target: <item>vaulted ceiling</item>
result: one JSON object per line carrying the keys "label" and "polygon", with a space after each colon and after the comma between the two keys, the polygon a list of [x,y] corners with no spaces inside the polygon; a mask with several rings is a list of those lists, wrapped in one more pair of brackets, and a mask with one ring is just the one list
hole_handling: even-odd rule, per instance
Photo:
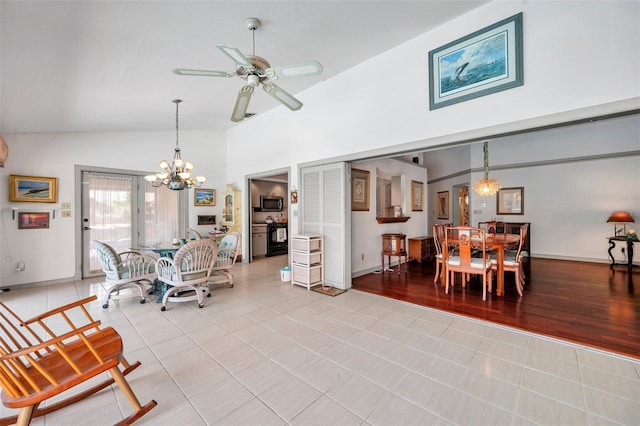
{"label": "vaulted ceiling", "polygon": [[[255,33],[255,52],[275,66],[315,59],[325,67],[322,75],[300,79],[282,80],[277,84],[293,96],[355,65],[420,35],[488,2],[484,0],[454,1],[85,1],[64,1],[0,0],[0,131],[4,133],[27,132],[87,132],[172,130],[175,126],[175,106],[170,102],[177,98],[184,100],[180,107],[180,128],[187,130],[226,130],[235,124],[229,120],[237,94],[244,82],[238,78],[194,77],[177,76],[170,71],[175,68],[234,71],[234,63],[214,46],[219,43],[235,47],[248,56],[252,53],[252,35],[243,22],[250,17],[260,18],[262,25]],[[254,93],[248,112],[260,114],[281,105],[260,89]]]}

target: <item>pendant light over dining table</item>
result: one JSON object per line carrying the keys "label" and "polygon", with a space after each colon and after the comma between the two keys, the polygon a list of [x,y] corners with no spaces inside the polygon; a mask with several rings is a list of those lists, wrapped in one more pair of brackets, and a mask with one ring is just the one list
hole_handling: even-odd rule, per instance
{"label": "pendant light over dining table", "polygon": [[159,164],[162,172],[145,176],[145,179],[155,187],[159,187],[165,185],[172,190],[181,190],[193,187],[200,187],[207,179],[203,176],[191,177],[191,171],[194,166],[191,162],[182,159],[179,144],[178,132],[179,128],[178,114],[179,104],[182,100],[176,99],[172,101],[176,104],[176,143],[174,151],[173,161],[169,164],[166,160],[162,160]]}
{"label": "pendant light over dining table", "polygon": [[485,141],[483,146],[484,154],[484,179],[479,180],[474,183],[473,187],[476,192],[481,196],[493,196],[501,189],[501,185],[498,180],[494,179],[489,179],[488,175],[489,171],[488,152],[488,142]]}

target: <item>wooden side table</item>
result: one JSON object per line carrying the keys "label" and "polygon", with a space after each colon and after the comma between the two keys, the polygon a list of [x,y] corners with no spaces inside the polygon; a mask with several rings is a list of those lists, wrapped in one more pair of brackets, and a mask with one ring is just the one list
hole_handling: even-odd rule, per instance
{"label": "wooden side table", "polygon": [[408,239],[408,259],[411,260],[415,259],[420,263],[426,259],[430,259],[435,257],[435,253],[434,238],[427,236],[421,236],[419,237],[413,237]]}
{"label": "wooden side table", "polygon": [[[400,273],[403,262],[405,271],[407,273],[407,267],[406,234],[382,234],[382,250],[381,254],[382,264],[382,271],[394,271],[391,267],[391,257],[394,256],[398,257],[398,273]],[[385,268],[385,256],[387,256],[388,266]],[[404,262],[402,261],[404,256]]]}

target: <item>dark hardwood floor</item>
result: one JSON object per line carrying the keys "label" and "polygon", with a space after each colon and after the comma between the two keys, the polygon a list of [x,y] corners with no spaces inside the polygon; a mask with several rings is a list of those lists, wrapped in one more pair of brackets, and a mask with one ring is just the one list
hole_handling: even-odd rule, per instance
{"label": "dark hardwood floor", "polygon": [[435,265],[433,261],[419,263],[410,261],[407,273],[387,272],[380,274],[373,273],[353,279],[352,284],[355,289],[429,307],[484,320],[640,359],[640,300],[634,289],[634,283],[640,286],[640,268],[635,268],[631,275],[622,267],[617,267],[612,272],[607,264],[531,258],[526,267],[526,281],[523,297],[518,297],[513,280],[513,273],[505,273],[505,294],[501,297],[488,293],[486,302],[482,301],[481,285],[472,281],[463,290],[458,281],[452,291],[445,295],[444,280],[437,284],[433,283]]}

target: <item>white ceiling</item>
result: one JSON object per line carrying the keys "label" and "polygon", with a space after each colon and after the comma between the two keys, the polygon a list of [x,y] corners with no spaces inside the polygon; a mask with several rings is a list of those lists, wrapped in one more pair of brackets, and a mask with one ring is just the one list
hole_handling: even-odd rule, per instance
{"label": "white ceiling", "polygon": [[[324,66],[324,75],[292,80],[280,80],[279,86],[294,95],[359,63],[420,35],[488,1],[218,1],[60,1],[0,0],[0,130],[4,133],[29,132],[81,132],[170,130],[175,128],[175,105],[170,101],[180,97],[180,130],[224,130],[236,125],[229,120],[238,91],[243,84],[240,78],[191,77],[177,76],[170,71],[175,68],[187,68],[234,71],[234,63],[214,47],[218,43],[236,47],[247,55],[251,54],[251,33],[243,23],[247,17],[258,17],[263,26],[255,32],[256,54],[265,58],[274,66],[316,59]],[[280,105],[261,90],[256,90],[247,111],[259,114]]]}

